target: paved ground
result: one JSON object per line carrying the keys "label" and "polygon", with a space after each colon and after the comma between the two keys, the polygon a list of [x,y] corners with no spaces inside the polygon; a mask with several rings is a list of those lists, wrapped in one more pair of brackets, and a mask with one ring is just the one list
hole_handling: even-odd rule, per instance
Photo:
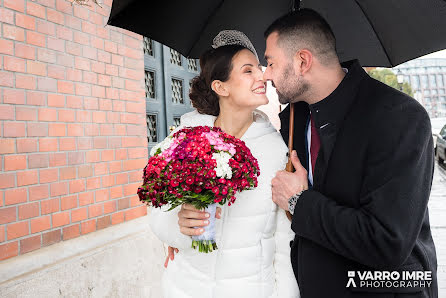
{"label": "paved ground", "polygon": [[437,251],[438,269],[439,297],[446,297],[446,164],[439,166],[437,161],[434,174],[434,179],[429,204],[430,222],[433,236]]}

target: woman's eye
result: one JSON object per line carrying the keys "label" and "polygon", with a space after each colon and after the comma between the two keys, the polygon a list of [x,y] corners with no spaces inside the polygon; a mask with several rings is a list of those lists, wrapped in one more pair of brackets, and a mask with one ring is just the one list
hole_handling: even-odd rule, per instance
{"label": "woman's eye", "polygon": [[267,66],[272,67],[273,63],[271,63]]}

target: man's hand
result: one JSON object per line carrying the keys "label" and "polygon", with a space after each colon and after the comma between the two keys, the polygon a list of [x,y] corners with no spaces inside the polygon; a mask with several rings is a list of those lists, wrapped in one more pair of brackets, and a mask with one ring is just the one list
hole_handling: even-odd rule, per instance
{"label": "man's hand", "polygon": [[[195,229],[194,227],[203,227],[209,225],[209,213],[202,210],[196,209],[193,205],[187,204],[183,204],[180,211],[178,213],[179,218],[178,223],[180,227],[180,232],[185,235],[191,236],[196,235],[200,235],[204,232],[204,228],[199,228]],[[217,207],[216,213],[215,217],[219,219],[221,218],[221,208]]]}
{"label": "man's hand", "polygon": [[292,173],[285,171],[281,171],[277,172],[275,177],[271,180],[272,192],[272,198],[273,202],[277,204],[281,208],[287,211],[289,210],[288,206],[288,202],[289,198],[300,191],[308,189],[308,177],[307,170],[302,166],[295,150],[291,155],[291,160],[296,172]]}

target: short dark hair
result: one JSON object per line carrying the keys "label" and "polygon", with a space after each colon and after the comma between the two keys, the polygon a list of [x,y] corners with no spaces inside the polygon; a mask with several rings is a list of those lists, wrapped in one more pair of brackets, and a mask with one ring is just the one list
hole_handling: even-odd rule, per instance
{"label": "short dark hair", "polygon": [[300,49],[307,48],[324,63],[328,63],[334,59],[338,59],[336,52],[336,40],[333,32],[327,21],[318,13],[311,9],[300,9],[286,14],[275,21],[267,28],[264,34],[265,39],[267,39],[269,35],[275,32],[278,33],[278,41],[279,45],[288,50],[291,55]]}
{"label": "short dark hair", "polygon": [[237,53],[246,48],[238,45],[228,45],[226,46],[222,46],[216,49],[211,49],[202,54],[200,58],[200,64],[201,70],[200,75],[193,79],[189,96],[194,108],[196,108],[199,113],[218,116],[220,112],[219,100],[219,96],[211,89],[211,85],[214,80],[219,80],[223,82],[228,80],[233,67],[232,59]]}

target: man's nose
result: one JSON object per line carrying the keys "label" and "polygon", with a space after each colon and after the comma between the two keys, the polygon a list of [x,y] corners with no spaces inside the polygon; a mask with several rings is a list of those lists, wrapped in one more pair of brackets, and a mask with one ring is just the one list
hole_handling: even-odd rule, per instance
{"label": "man's nose", "polygon": [[263,80],[266,81],[271,80],[269,68],[267,67],[264,72],[263,75]]}

